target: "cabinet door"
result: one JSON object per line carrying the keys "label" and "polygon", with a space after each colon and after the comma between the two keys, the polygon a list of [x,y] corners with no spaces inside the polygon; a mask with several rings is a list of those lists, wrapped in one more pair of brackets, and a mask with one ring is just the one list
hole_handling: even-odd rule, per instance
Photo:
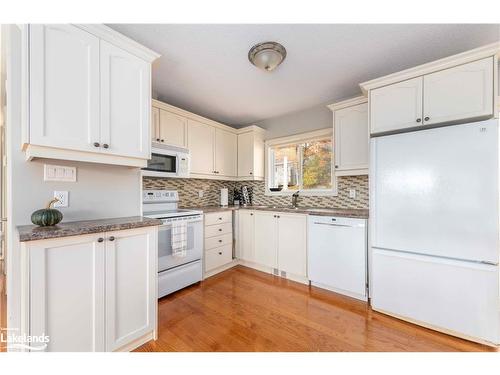
{"label": "cabinet door", "polygon": [[422,101],[423,79],[421,76],[416,78],[379,88],[370,91],[370,120],[371,134],[401,129],[414,127],[422,124]]}
{"label": "cabinet door", "polygon": [[215,168],[217,175],[233,177],[237,175],[237,135],[220,129],[216,129],[215,140]]}
{"label": "cabinet door", "polygon": [[250,211],[244,210],[239,210],[238,236],[238,240],[239,258],[246,261],[254,262],[254,213]]}
{"label": "cabinet door", "polygon": [[146,159],[150,157],[151,138],[150,133],[151,91],[150,76],[150,64],[131,54],[111,44],[101,40],[100,44],[101,92],[101,146],[103,151],[109,154]]}
{"label": "cabinet door", "polygon": [[253,177],[254,169],[254,133],[250,132],[238,134],[238,177]]}
{"label": "cabinet door", "polygon": [[364,103],[352,107],[341,109],[335,112],[335,125],[334,129],[335,151],[335,169],[342,175],[356,175],[368,173],[369,150],[368,110],[368,104]]}
{"label": "cabinet door", "polygon": [[151,141],[156,143],[160,142],[160,109],[155,107],[152,107],[151,116],[152,114],[151,129]]}
{"label": "cabinet door", "polygon": [[214,155],[215,133],[215,128],[200,122],[192,120],[188,120],[188,147],[190,151],[191,163],[191,173],[194,173],[210,175],[214,175]]}
{"label": "cabinet door", "polygon": [[181,147],[187,147],[186,133],[187,131],[187,119],[186,118],[164,110],[160,110],[159,134],[160,142],[171,145]]}
{"label": "cabinet door", "polygon": [[30,75],[29,79],[30,93],[30,144],[63,148],[73,150],[99,152],[99,148],[94,147],[92,143],[100,141],[99,126],[99,39],[92,35],[74,26],[62,24],[58,25],[30,25]]}
{"label": "cabinet door", "polygon": [[278,266],[279,270],[296,275],[305,277],[307,273],[307,217],[303,215],[284,214],[280,213],[278,221]]}
{"label": "cabinet door", "polygon": [[494,95],[493,80],[493,73],[494,67],[493,56],[485,59],[473,62],[424,76],[424,124],[428,125],[432,124],[450,122],[460,120],[493,116],[493,101]]}
{"label": "cabinet door", "polygon": [[84,235],[51,240],[37,241],[27,247],[29,259],[30,331],[31,336],[48,335],[50,340],[45,351],[101,351],[105,350],[104,314],[105,310],[104,301],[104,242],[98,242],[99,235]]}
{"label": "cabinet door", "polygon": [[277,246],[278,242],[277,223],[276,213],[268,212],[259,212],[255,211],[254,214],[255,217],[254,222],[255,233],[254,240],[254,262],[258,264],[273,268],[277,268]]}
{"label": "cabinet door", "polygon": [[156,325],[157,291],[157,241],[156,228],[149,227],[137,229],[117,231],[107,233],[106,244],[106,351],[113,351],[154,330]]}

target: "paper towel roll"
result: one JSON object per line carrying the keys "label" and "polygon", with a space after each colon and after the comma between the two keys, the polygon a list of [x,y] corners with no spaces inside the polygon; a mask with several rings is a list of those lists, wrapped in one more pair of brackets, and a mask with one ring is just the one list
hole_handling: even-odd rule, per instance
{"label": "paper towel roll", "polygon": [[223,206],[228,206],[228,190],[227,188],[223,188],[221,189],[220,200],[220,206],[225,207]]}

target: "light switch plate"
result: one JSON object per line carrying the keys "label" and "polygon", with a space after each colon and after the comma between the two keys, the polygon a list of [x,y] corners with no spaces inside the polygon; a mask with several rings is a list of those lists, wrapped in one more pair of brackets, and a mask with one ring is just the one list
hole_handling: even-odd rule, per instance
{"label": "light switch plate", "polygon": [[56,207],[68,207],[69,205],[69,195],[68,191],[54,191],[54,198],[58,198],[60,200],[57,202],[55,202],[53,206]]}
{"label": "light switch plate", "polygon": [[72,182],[76,182],[76,167],[59,166],[53,165],[44,164],[44,181],[53,181]]}
{"label": "light switch plate", "polygon": [[349,189],[349,197],[352,198],[356,198],[356,189]]}

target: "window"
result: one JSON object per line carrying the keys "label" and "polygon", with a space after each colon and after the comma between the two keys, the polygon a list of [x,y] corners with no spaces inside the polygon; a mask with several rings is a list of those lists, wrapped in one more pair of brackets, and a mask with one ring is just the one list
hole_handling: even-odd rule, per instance
{"label": "window", "polygon": [[[328,129],[301,135],[272,140],[267,142],[267,159],[268,165],[267,182],[267,193],[274,194],[289,194],[299,190],[303,193],[310,194],[336,194],[334,176],[332,172],[333,159],[332,132]],[[279,188],[283,189],[277,193],[271,193],[270,188]]]}

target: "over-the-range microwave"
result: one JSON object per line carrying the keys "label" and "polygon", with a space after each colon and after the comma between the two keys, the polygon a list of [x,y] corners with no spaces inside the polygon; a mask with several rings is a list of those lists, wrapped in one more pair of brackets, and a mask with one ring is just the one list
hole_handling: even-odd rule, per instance
{"label": "over-the-range microwave", "polygon": [[185,178],[189,177],[190,169],[190,161],[189,152],[187,149],[170,146],[165,146],[160,145],[152,147],[151,159],[148,160],[147,167],[142,169],[142,176],[165,177],[170,177]]}

